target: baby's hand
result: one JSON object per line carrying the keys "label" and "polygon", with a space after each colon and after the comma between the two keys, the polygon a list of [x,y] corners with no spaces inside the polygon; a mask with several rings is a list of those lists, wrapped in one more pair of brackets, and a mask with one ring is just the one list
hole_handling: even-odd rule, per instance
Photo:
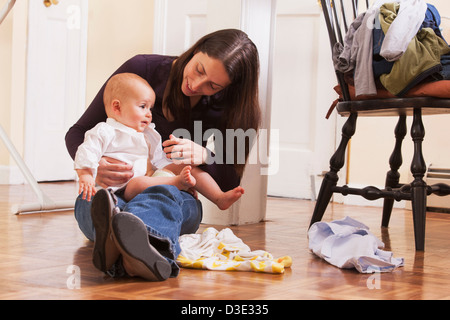
{"label": "baby's hand", "polygon": [[92,175],[88,174],[80,174],[79,172],[79,194],[83,194],[82,200],[83,199],[84,200],[91,201],[91,198],[95,195],[96,191],[95,185],[95,181]]}
{"label": "baby's hand", "polygon": [[82,199],[84,200],[91,201],[91,199],[96,193],[96,191],[95,186],[90,185],[86,184],[81,184],[80,182],[79,190],[79,194],[83,193],[83,195]]}

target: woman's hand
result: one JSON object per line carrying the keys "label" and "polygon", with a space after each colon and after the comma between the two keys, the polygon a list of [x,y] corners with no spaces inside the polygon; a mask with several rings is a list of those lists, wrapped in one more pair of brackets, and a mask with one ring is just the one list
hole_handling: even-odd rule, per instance
{"label": "woman's hand", "polygon": [[207,154],[207,150],[203,146],[199,145],[188,139],[182,139],[178,138],[173,135],[169,135],[169,140],[167,140],[162,143],[163,149],[166,154],[168,158],[173,160],[175,164],[179,164],[200,165],[206,162]]}
{"label": "woman's hand", "polygon": [[104,188],[114,185],[118,185],[126,182],[132,178],[134,174],[132,170],[132,166],[121,161],[111,158],[107,157],[103,157],[99,162],[99,166],[97,172],[96,183],[100,186]]}

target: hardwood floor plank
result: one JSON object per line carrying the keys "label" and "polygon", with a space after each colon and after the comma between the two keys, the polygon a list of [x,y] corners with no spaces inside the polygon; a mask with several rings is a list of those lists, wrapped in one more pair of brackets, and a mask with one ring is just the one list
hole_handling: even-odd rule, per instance
{"label": "hardwood floor plank", "polygon": [[[15,216],[10,213],[10,207],[15,204],[36,201],[28,185],[14,186],[0,186],[0,299],[134,299],[169,300],[256,300],[337,299],[444,299],[450,299],[450,272],[448,268],[450,261],[450,215],[428,212],[427,217],[425,252],[415,252],[411,211],[394,209],[389,229],[381,228],[381,208],[348,206],[332,203],[324,216],[324,220],[329,221],[349,216],[368,225],[372,233],[384,241],[387,250],[391,250],[395,257],[405,257],[405,266],[390,273],[376,274],[361,274],[354,270],[341,270],[316,257],[308,248],[307,229],[315,202],[304,200],[269,198],[267,205],[267,220],[263,223],[230,227],[234,233],[254,250],[263,249],[277,256],[291,255],[294,265],[283,274],[266,274],[251,272],[231,272],[182,269],[179,276],[163,282],[152,283],[136,278],[112,279],[95,269],[91,261],[92,245],[80,232],[71,210]],[[42,188],[53,198],[60,200],[75,199],[76,187],[74,182],[42,184]],[[70,266],[79,266],[79,289],[71,288],[74,273],[67,271]],[[209,226],[201,225],[200,232]],[[213,226],[220,230],[223,226]]]}

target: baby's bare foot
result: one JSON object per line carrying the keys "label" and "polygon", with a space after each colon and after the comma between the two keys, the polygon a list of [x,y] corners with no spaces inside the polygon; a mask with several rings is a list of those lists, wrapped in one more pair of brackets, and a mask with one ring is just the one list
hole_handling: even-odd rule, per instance
{"label": "baby's bare foot", "polygon": [[181,188],[183,190],[187,190],[195,186],[196,184],[196,179],[192,176],[191,171],[192,170],[191,166],[187,166],[183,168],[179,175]]}
{"label": "baby's bare foot", "polygon": [[216,204],[221,210],[226,210],[244,194],[244,190],[242,187],[238,186],[238,187],[224,193],[223,194],[218,200]]}

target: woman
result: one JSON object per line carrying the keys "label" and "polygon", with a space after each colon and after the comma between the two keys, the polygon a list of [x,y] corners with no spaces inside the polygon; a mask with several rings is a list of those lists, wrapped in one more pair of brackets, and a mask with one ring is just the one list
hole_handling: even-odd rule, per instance
{"label": "woman", "polygon": [[[243,31],[232,29],[218,31],[204,36],[191,48],[179,57],[152,55],[139,55],[125,62],[114,74],[128,72],[137,74],[148,81],[157,96],[152,112],[156,129],[161,135],[166,156],[188,164],[195,165],[211,175],[224,192],[239,186],[244,168],[242,161],[210,163],[211,154],[205,147],[208,136],[202,135],[215,129],[222,133],[223,145],[215,145],[216,153],[221,153],[224,159],[236,159],[237,152],[226,148],[227,144],[225,130],[230,129],[258,129],[260,122],[260,110],[258,100],[258,85],[259,59],[256,47]],[[180,234],[196,232],[201,219],[201,205],[192,195],[167,186],[158,186],[146,190],[127,204],[120,197],[114,198],[107,192],[102,192],[92,201],[92,220],[91,215],[91,203],[78,198],[75,205],[75,216],[84,234],[91,240],[95,239],[94,254],[94,264],[102,271],[108,271],[119,255],[128,274],[138,275],[150,280],[162,280],[170,276],[176,276],[178,271],[175,260],[179,252],[178,238]],[[104,85],[89,107],[75,125],[70,128],[66,136],[66,144],[72,159],[84,137],[84,133],[106,118],[103,100]],[[133,175],[130,166],[104,157],[100,162],[97,175],[97,184],[103,187],[128,181]],[[172,132],[182,129],[193,137],[201,127],[202,146],[186,138],[172,137]],[[141,233],[148,232],[146,237],[130,237],[128,230],[138,225]],[[246,140],[245,144],[234,148],[244,148],[245,159],[249,153],[251,142]],[[131,252],[136,246],[148,248],[143,255]],[[130,213],[113,214],[116,205],[122,210]],[[110,224],[117,242],[110,241]],[[171,269],[169,276],[165,261],[169,261]],[[135,217],[142,219],[145,229],[140,223]]]}

